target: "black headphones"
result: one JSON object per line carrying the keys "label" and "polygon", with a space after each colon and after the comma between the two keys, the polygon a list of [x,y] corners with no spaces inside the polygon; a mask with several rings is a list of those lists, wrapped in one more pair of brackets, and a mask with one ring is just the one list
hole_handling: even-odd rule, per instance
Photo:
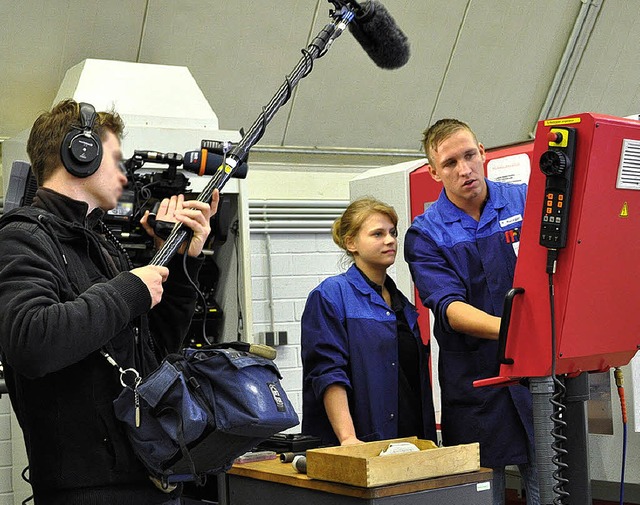
{"label": "black headphones", "polygon": [[62,143],[60,151],[62,162],[68,172],[77,177],[83,178],[91,175],[96,172],[100,165],[102,158],[102,143],[98,136],[94,133],[93,129],[97,114],[94,107],[90,104],[86,103],[79,103],[80,111],[80,127],[74,126],[66,135]]}

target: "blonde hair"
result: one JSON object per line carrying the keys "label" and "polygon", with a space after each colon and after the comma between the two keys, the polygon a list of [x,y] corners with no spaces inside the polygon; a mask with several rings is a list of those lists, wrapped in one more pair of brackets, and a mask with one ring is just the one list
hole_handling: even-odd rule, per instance
{"label": "blonde hair", "polygon": [[471,133],[477,146],[478,140],[475,134],[469,125],[461,120],[446,118],[437,121],[423,132],[423,136],[422,143],[424,151],[429,162],[433,166],[433,153],[437,151],[438,145],[459,130],[465,130]]}
{"label": "blonde hair", "polygon": [[359,232],[365,220],[373,214],[378,213],[386,216],[390,219],[394,226],[397,226],[398,220],[398,215],[393,207],[372,197],[363,197],[352,202],[346,209],[341,216],[334,221],[332,228],[332,236],[333,240],[349,257],[353,257],[352,253],[347,249],[346,244],[349,240],[354,238]]}

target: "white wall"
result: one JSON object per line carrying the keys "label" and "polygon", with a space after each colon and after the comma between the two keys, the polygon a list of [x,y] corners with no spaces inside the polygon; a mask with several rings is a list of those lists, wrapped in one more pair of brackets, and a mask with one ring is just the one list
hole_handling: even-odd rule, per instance
{"label": "white wall", "polygon": [[0,505],[13,505],[12,462],[11,416],[10,413],[10,401],[8,395],[4,394],[0,399]]}
{"label": "white wall", "polygon": [[[611,399],[613,419],[613,435],[599,435],[593,434],[589,435],[590,470],[592,479],[608,482],[619,482],[621,474],[623,427],[620,402],[612,371],[611,372]],[[620,368],[624,374],[624,386],[628,419],[625,482],[636,485],[640,484],[640,432],[637,431],[636,427],[640,421],[640,381],[632,373],[632,364]],[[640,367],[640,356],[636,355],[632,362],[635,367]]]}
{"label": "white wall", "polygon": [[[300,417],[302,413],[302,366],[300,352],[300,320],[308,293],[325,278],[341,271],[340,264],[341,254],[328,233],[274,235],[270,236],[270,248],[267,247],[267,237],[263,235],[251,234],[251,266],[252,270],[254,335],[268,331],[287,331],[287,345],[276,346],[278,353],[276,362],[283,376],[282,384]],[[272,280],[273,284],[275,323],[271,326],[268,290],[268,249],[271,249]],[[294,433],[300,432],[300,426],[289,430]]]}

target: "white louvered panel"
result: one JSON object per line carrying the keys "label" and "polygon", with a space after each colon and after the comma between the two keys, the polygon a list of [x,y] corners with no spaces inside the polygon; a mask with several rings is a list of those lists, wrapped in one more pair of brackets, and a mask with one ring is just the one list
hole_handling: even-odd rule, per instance
{"label": "white louvered panel", "polygon": [[249,211],[250,233],[331,233],[331,227],[336,218],[340,216],[348,205],[349,201],[305,200],[249,200]]}
{"label": "white louvered panel", "polygon": [[623,142],[621,160],[618,173],[616,188],[621,189],[627,189],[640,190],[640,141],[625,139]]}

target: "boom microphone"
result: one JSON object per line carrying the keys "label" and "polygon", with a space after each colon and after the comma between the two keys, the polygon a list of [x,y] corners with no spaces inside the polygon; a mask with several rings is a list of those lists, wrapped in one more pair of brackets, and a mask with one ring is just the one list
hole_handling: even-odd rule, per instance
{"label": "boom microphone", "polygon": [[[189,151],[185,153],[183,163],[183,168],[188,171],[201,175],[214,175],[218,169],[223,163],[223,156],[206,150],[199,151]],[[245,178],[248,170],[247,163],[243,161],[237,165],[232,177],[237,178]]]}
{"label": "boom microphone", "polygon": [[378,0],[369,0],[357,10],[355,18],[348,26],[352,34],[376,65],[385,69],[396,69],[407,63],[410,53],[408,38],[399,28],[385,7]]}

